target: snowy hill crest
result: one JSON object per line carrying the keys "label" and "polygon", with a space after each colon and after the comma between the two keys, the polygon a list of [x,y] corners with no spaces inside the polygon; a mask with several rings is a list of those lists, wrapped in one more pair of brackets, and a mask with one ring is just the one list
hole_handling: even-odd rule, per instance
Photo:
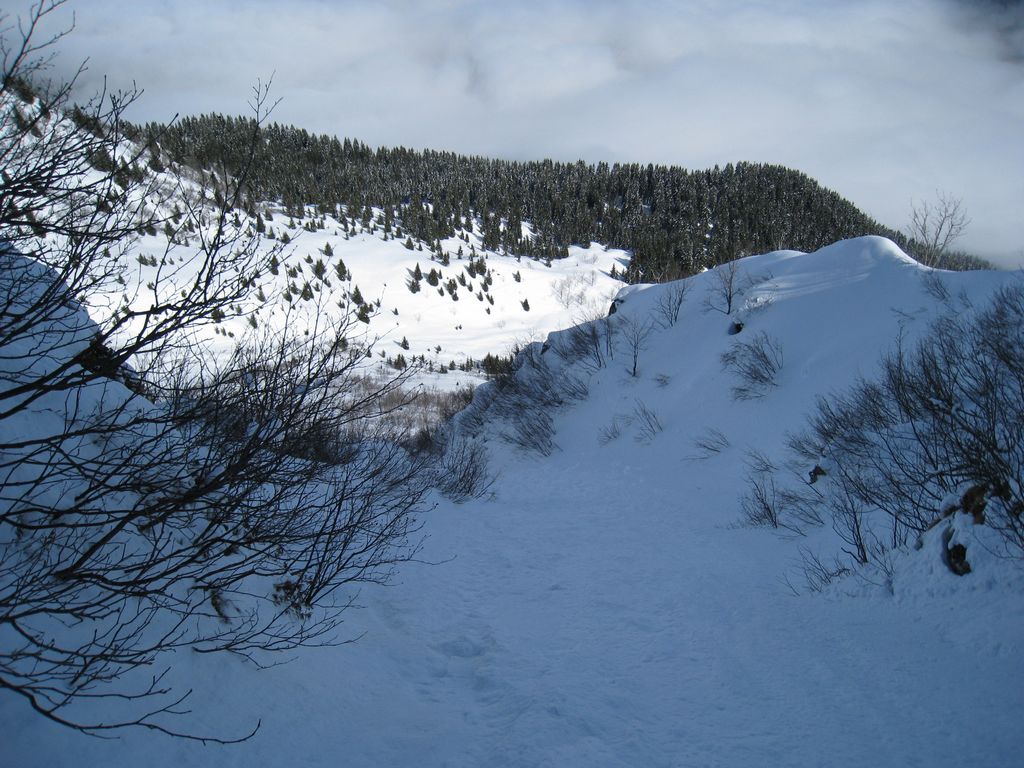
{"label": "snowy hill crest", "polygon": [[[594,442],[583,451],[597,462],[623,460],[634,451],[671,457],[677,468],[664,476],[724,468],[723,484],[746,490],[735,497],[732,522],[768,528],[834,549],[827,563],[806,548],[802,570],[813,588],[863,569],[892,589],[894,549],[919,547],[921,532],[938,524],[951,506],[969,487],[986,488],[992,516],[975,546],[1016,560],[1019,537],[1015,514],[1004,509],[1005,479],[972,486],[966,474],[959,481],[953,468],[928,490],[934,501],[887,526],[883,509],[869,514],[871,496],[866,490],[855,520],[830,520],[830,473],[843,474],[832,452],[840,450],[829,429],[830,403],[856,381],[874,381],[900,359],[904,377],[912,375],[913,349],[949,326],[951,315],[990,318],[992,298],[1010,307],[1011,317],[985,329],[1003,334],[1003,345],[1014,348],[1019,335],[1017,279],[1007,274],[942,272],[922,267],[887,239],[870,237],[840,242],[813,254],[779,252],[746,258],[675,284],[625,287],[618,293],[610,317],[557,332],[520,353],[516,374],[480,388],[471,406],[457,418],[463,429],[485,441],[497,434],[522,449],[548,455],[559,448],[559,435],[568,431],[575,447],[585,434]],[[881,438],[902,428],[900,418],[925,419],[897,413]],[[558,413],[557,406],[581,402],[580,415]],[[903,436],[898,444],[908,459],[919,450]],[[1003,451],[1012,463],[1020,446],[1013,442]],[[1021,372],[1012,368],[1006,374],[1009,387]],[[969,375],[959,368],[949,373],[962,381]],[[889,454],[886,460],[899,464],[898,454]],[[1011,463],[1000,478],[1012,477]]]}

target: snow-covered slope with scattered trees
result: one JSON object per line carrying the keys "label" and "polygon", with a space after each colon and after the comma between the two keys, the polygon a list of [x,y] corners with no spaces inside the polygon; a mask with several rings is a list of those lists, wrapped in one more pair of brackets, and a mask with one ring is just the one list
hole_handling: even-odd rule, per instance
{"label": "snow-covered slope with scattered trees", "polygon": [[[6,759],[19,766],[103,765],[580,765],[911,765],[1013,765],[1024,744],[1020,735],[1024,576],[1020,564],[1021,441],[1019,416],[1021,284],[1017,275],[991,272],[949,273],[924,269],[881,238],[861,238],[808,254],[785,251],[750,257],[679,283],[625,288],[609,317],[555,333],[520,353],[517,372],[481,387],[450,429],[470,444],[486,448],[495,477],[487,498],[456,504],[436,494],[423,522],[424,546],[391,587],[364,586],[336,635],[355,644],[299,651],[290,663],[263,670],[244,656],[198,654],[185,647],[161,659],[175,685],[195,690],[177,727],[232,738],[261,725],[252,739],[232,746],[204,745],[132,729],[111,740],[90,739],[39,718],[13,696],[0,697]],[[981,352],[970,365],[1008,405],[993,410],[962,375],[915,411],[912,376],[919,343],[960,335]],[[917,501],[901,519],[881,485],[875,499],[854,482],[887,436],[903,440],[903,456],[926,462]],[[906,373],[906,402],[889,414],[837,425],[824,443],[808,418],[821,418],[820,397],[838,413],[854,382]],[[940,439],[941,413],[958,420],[961,435],[990,422],[999,438],[990,446]],[[965,456],[991,459],[985,467],[943,464]],[[867,443],[845,439],[863,425]],[[998,341],[986,353],[981,337]]]}
{"label": "snow-covered slope with scattered trees", "polygon": [[[90,290],[88,310],[100,319],[109,320],[128,310],[143,316],[151,307],[174,302],[180,291],[201,286],[211,275],[209,253],[218,253],[221,282],[234,281],[235,297],[191,330],[191,342],[223,357],[249,337],[290,328],[344,324],[352,317],[360,322],[347,330],[350,342],[370,351],[367,373],[414,367],[420,380],[445,390],[482,377],[485,358],[490,370],[515,349],[556,329],[601,315],[624,280],[631,253],[593,243],[560,249],[563,258],[527,256],[490,242],[486,230],[515,228],[525,251],[538,236],[529,222],[498,221],[468,211],[448,237],[420,240],[400,216],[400,207],[284,205],[281,201],[253,201],[244,192],[250,182],[223,172],[205,171],[172,162],[157,142],[148,146],[128,136],[103,105],[61,113],[43,96],[6,90],[2,102],[11,115],[9,140],[22,148],[5,154],[11,168],[28,174],[34,155],[70,158],[58,165],[59,181],[104,202],[93,218],[109,230],[105,243],[117,263],[116,274],[106,274],[102,291]],[[24,232],[8,236],[16,243],[52,213],[43,207],[10,214]],[[61,236],[60,227],[46,225],[50,246],[54,249]],[[12,184],[12,197],[23,193]]]}
{"label": "snow-covered slope with scattered trees", "polygon": [[[485,356],[504,357],[515,347],[544,337],[548,332],[604,313],[622,282],[630,254],[595,244],[571,247],[565,259],[543,260],[484,249],[477,222],[467,221],[455,237],[427,245],[404,234],[401,223],[379,209],[353,213],[350,219],[344,211],[321,215],[310,209],[305,219],[286,216],[276,204],[262,204],[254,217],[238,214],[241,229],[271,236],[260,244],[276,253],[264,273],[252,276],[257,287],[251,295],[227,312],[206,335],[214,349],[229,350],[252,329],[308,323],[311,317],[360,318],[360,338],[384,364],[401,356],[409,364],[419,360],[427,373],[466,369],[479,375]],[[184,230],[169,235],[181,245],[169,244],[167,233],[142,236],[137,247],[135,283],[148,284],[167,267],[168,261],[191,259],[196,237]],[[430,379],[443,387],[445,379],[437,376]]]}

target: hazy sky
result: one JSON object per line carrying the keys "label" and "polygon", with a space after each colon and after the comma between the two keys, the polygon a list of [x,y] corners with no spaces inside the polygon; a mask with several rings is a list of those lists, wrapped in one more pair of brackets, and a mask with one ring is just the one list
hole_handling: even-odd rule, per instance
{"label": "hazy sky", "polygon": [[[507,158],[657,162],[698,169],[742,160],[783,164],[805,171],[891,227],[904,228],[912,200],[931,199],[939,189],[961,197],[973,221],[961,245],[1006,264],[1024,264],[1024,6],[1016,0],[857,0],[615,1],[501,2],[466,0],[350,2],[346,0],[76,0],[60,12],[65,23],[75,16],[77,29],[61,44],[63,67],[88,56],[87,88],[96,88],[104,74],[115,87],[135,81],[146,91],[133,119],[167,121],[177,113],[244,113],[252,83],[273,76],[277,120],[378,145],[424,147]],[[4,2],[14,14],[27,2]]]}

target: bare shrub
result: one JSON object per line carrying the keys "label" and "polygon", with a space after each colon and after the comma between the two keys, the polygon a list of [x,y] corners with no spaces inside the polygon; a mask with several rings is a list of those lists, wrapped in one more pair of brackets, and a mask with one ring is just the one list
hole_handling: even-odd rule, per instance
{"label": "bare shrub", "polygon": [[463,410],[457,413],[452,419],[454,428],[467,435],[473,437],[480,435],[487,425],[492,408],[501,395],[499,387],[496,383],[487,383],[476,388],[472,402]]}
{"label": "bare shrub", "polygon": [[850,574],[852,570],[838,559],[833,559],[831,563],[827,562],[807,547],[800,547],[801,567],[808,590],[816,593],[824,591],[833,582]]}
{"label": "bare shrub", "polygon": [[599,444],[604,445],[617,439],[621,436],[623,429],[634,423],[632,417],[625,415],[615,415],[610,424],[600,429],[598,438]]}
{"label": "bare shrub", "polygon": [[537,452],[544,456],[550,455],[554,449],[553,435],[554,431],[552,417],[546,408],[534,407],[520,410],[511,418],[509,427],[502,434],[511,443],[525,450]]}
{"label": "bare shrub", "polygon": [[778,468],[765,453],[755,450],[748,450],[745,460],[746,466],[749,472],[757,474],[768,474],[777,472]]}
{"label": "bare shrub", "polygon": [[557,372],[548,364],[549,348],[538,342],[526,346],[517,354],[510,372],[478,388],[471,405],[458,415],[455,421],[455,429],[468,435],[477,435],[488,424],[496,420],[504,422],[500,433],[505,440],[524,449],[548,455],[554,450],[552,409],[586,397],[588,392],[586,382],[570,373]]}
{"label": "bare shrub", "polygon": [[789,496],[776,485],[777,466],[765,455],[759,452],[753,451],[748,454],[746,462],[748,471],[746,480],[747,490],[741,498],[742,523],[752,526],[765,526],[777,529],[784,529],[793,533],[803,535],[803,531],[795,520],[789,518],[787,503]]}
{"label": "bare shrub", "polygon": [[762,331],[748,341],[736,343],[720,357],[723,369],[734,374],[739,381],[732,389],[734,398],[740,400],[751,399],[763,396],[768,388],[775,386],[777,375],[783,364],[783,357],[781,345]]}
{"label": "bare shrub", "polygon": [[404,397],[405,406],[393,414],[390,418],[396,426],[405,433],[407,447],[414,452],[436,453],[443,442],[444,427],[458,414],[465,410],[473,400],[475,387],[465,386],[449,391],[418,387],[411,392],[405,388],[392,397]]}
{"label": "bare shrub", "polygon": [[747,476],[747,491],[741,499],[742,520],[747,525],[758,527],[763,525],[777,529],[780,528],[780,516],[779,501],[774,479],[771,474],[761,473],[754,473]]}
{"label": "bare shrub", "polygon": [[876,540],[866,519],[869,508],[852,490],[848,484],[840,483],[835,491],[828,498],[828,505],[833,529],[845,544],[843,550],[857,566],[869,563],[870,544]]}
{"label": "bare shrub", "polygon": [[474,386],[466,386],[447,392],[427,393],[425,397],[427,401],[427,407],[431,407],[437,415],[438,423],[446,423],[465,408],[472,402],[475,390]]}
{"label": "bare shrub", "polygon": [[730,442],[725,434],[716,428],[707,429],[693,441],[694,446],[701,453],[695,458],[702,459],[706,459],[721,452],[730,446]]}
{"label": "bare shrub", "polygon": [[[51,84],[32,102],[27,120],[0,120],[0,370],[0,687],[57,724],[98,736],[129,725],[199,739],[172,726],[190,692],[172,689],[163,676],[178,650],[199,653],[227,652],[253,657],[306,645],[330,645],[357,583],[387,581],[396,566],[416,555],[419,506],[432,478],[427,460],[406,452],[381,416],[403,404],[390,398],[402,382],[400,375],[367,390],[354,385],[365,359],[347,341],[347,324],[254,333],[226,359],[210,360],[194,344],[195,329],[221,320],[244,302],[279,253],[239,222],[247,175],[267,115],[265,87],[254,89],[254,121],[244,167],[210,177],[196,195],[173,190],[185,209],[173,241],[187,224],[194,250],[182,256],[170,241],[148,284],[124,289],[133,237],[167,223],[152,212],[166,199],[157,182],[138,167],[150,153],[126,143],[124,112],[138,94],[107,94],[72,108],[73,82]],[[0,19],[0,103],[8,110],[16,82],[46,77],[47,48],[62,36],[39,43],[31,37],[62,2],[49,0],[31,5],[25,22]],[[122,715],[96,720],[96,706],[113,702]],[[203,734],[204,741],[232,741],[231,734]],[[109,308],[107,315],[89,318],[86,308]]]}
{"label": "bare shrub", "polygon": [[556,350],[561,357],[569,363],[578,365],[586,371],[591,372],[604,368],[610,356],[612,325],[597,318],[578,323],[556,336]]}
{"label": "bare shrub", "polygon": [[570,373],[562,373],[557,380],[557,386],[564,397],[570,400],[581,401],[586,399],[589,394],[589,388],[586,382],[582,379]]}
{"label": "bare shrub", "polygon": [[687,280],[679,280],[661,286],[653,311],[663,328],[673,327],[678,321],[681,310],[692,284]]}
{"label": "bare shrub", "polygon": [[821,496],[807,483],[801,481],[794,485],[783,485],[777,489],[778,498],[782,508],[786,509],[788,519],[797,527],[801,528],[808,526],[818,527],[824,524],[821,509]]}
{"label": "bare shrub", "polygon": [[439,490],[456,503],[484,496],[497,479],[490,469],[486,448],[479,442],[459,436],[451,436],[444,443],[442,456],[436,468],[436,484]]}
{"label": "bare shrub", "polygon": [[559,385],[559,380],[544,358],[543,347],[539,344],[530,344],[520,351],[515,360],[514,369],[508,376],[496,381],[489,399],[484,405],[491,416],[496,416],[506,423],[501,435],[508,441],[526,450],[532,450],[544,455],[550,455],[553,449],[553,422],[549,409],[566,403],[566,397]]}
{"label": "bare shrub", "polygon": [[934,524],[942,515],[958,508],[970,511],[1003,535],[1007,556],[1024,557],[1024,361],[1024,286],[1015,283],[996,292],[986,310],[947,315],[910,351],[901,346],[884,360],[882,376],[876,381],[861,381],[847,393],[820,400],[807,432],[794,443],[805,460],[824,467],[822,507],[846,542],[848,554],[859,564],[879,560],[879,554],[905,544]]}
{"label": "bare shrub", "polygon": [[949,291],[944,282],[941,272],[937,270],[926,270],[922,276],[923,287],[927,294],[936,300],[944,304],[949,304],[951,297]]}
{"label": "bare shrub", "polygon": [[637,425],[638,429],[636,437],[637,442],[646,443],[651,442],[656,435],[663,431],[663,427],[656,413],[648,408],[645,404],[637,399],[633,413],[634,421]]}
{"label": "bare shrub", "polygon": [[557,281],[552,287],[552,293],[562,307],[568,309],[574,306],[580,306],[586,302],[588,290],[594,285],[595,276],[593,273],[572,275]]}
{"label": "bare shrub", "polygon": [[[374,393],[352,394],[346,383],[363,359],[345,350],[340,336],[269,335],[216,366],[169,353],[146,369],[147,400],[96,373],[80,382],[81,370],[71,366],[56,397],[41,396],[55,416],[4,441],[0,475],[0,527],[13,533],[2,544],[0,613],[7,624],[21,628],[22,640],[14,647],[0,647],[4,686],[25,696],[44,716],[87,732],[123,724],[170,729],[152,718],[175,712],[182,697],[156,685],[123,691],[133,669],[167,663],[165,655],[181,647],[204,653],[226,651],[249,655],[329,642],[346,606],[345,585],[388,580],[395,566],[415,555],[418,506],[431,481],[428,461],[406,453],[375,407]],[[57,383],[46,368],[22,371],[0,394],[9,410],[4,420],[32,414],[40,388]],[[135,701],[142,711],[120,723],[92,723],[75,704],[79,696]],[[64,613],[74,613],[80,631],[53,629]],[[100,399],[97,409],[79,409],[88,388]],[[5,283],[0,293],[23,295],[24,283]],[[51,345],[48,360],[60,367],[65,354]],[[38,342],[46,339],[45,325],[31,331]],[[39,652],[26,656],[26,642],[39,645]],[[0,345],[0,356],[16,350],[16,345]],[[12,331],[6,314],[0,325]],[[50,342],[62,344],[60,332]]]}

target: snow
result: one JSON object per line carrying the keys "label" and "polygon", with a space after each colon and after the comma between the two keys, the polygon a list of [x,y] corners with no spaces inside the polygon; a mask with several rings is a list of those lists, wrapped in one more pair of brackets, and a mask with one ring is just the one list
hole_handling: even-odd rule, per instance
{"label": "snow", "polygon": [[[421,561],[404,567],[396,585],[364,588],[339,637],[355,643],[299,652],[289,663],[261,671],[239,657],[178,653],[173,660],[173,681],[194,691],[183,724],[200,733],[236,736],[260,722],[258,735],[243,744],[224,747],[172,740],[142,731],[124,732],[116,741],[87,738],[45,722],[12,696],[0,695],[4,766],[336,765],[449,766],[896,766],[1011,765],[1024,745],[1019,725],[1024,709],[1024,607],[1021,568],[996,555],[988,531],[957,516],[947,522],[972,553],[972,574],[957,578],[940,563],[941,525],[923,537],[921,549],[898,553],[891,586],[846,579],[820,594],[793,594],[799,546],[828,547],[831,531],[813,531],[799,540],[737,525],[745,462],[752,449],[781,462],[787,433],[799,428],[818,395],[845,388],[857,375],[870,375],[900,333],[912,340],[941,309],[924,287],[925,270],[880,238],[859,238],[804,255],[789,251],[748,257],[738,264],[747,289],[732,317],[702,307],[715,282],[712,272],[694,277],[677,325],[653,327],[633,378],[622,341],[607,366],[587,372],[588,398],[553,412],[555,450],[544,458],[504,442],[500,423],[488,422],[479,433],[499,474],[487,498],[458,505],[436,496]],[[382,318],[398,305],[400,318],[421,317],[402,329],[414,351],[439,343],[477,355],[489,344],[486,328],[460,335],[449,327],[457,318],[405,290],[403,273],[414,261],[388,263],[385,243],[367,236],[345,260],[366,298],[382,296]],[[509,288],[500,317],[519,334],[537,334],[565,315],[554,295],[539,288],[591,266],[606,271],[618,255],[593,245],[550,267],[489,257],[496,275],[520,269],[530,318],[515,315],[519,297]],[[759,399],[734,401],[720,354],[760,331],[779,341],[785,356],[776,386]],[[621,291],[611,325],[654,319],[664,286],[630,287]],[[979,304],[1012,274],[940,273],[936,279]],[[663,430],[638,441],[637,403],[656,414]],[[693,442],[713,429],[729,441],[720,452],[702,453]],[[606,441],[601,434],[617,419],[622,434]],[[746,324],[741,335],[727,334],[736,317]],[[561,335],[553,334],[546,357],[553,360]],[[486,390],[473,407],[485,408]]]}
{"label": "snow", "polygon": [[[357,324],[362,343],[371,343],[390,358],[401,352],[407,358],[422,355],[434,365],[464,362],[467,358],[479,361],[487,354],[506,355],[513,347],[543,338],[550,332],[605,313],[613,296],[624,283],[610,275],[613,266],[620,274],[629,263],[630,253],[596,244],[571,246],[567,257],[546,262],[483,248],[480,236],[459,231],[468,241],[455,237],[440,241],[450,260],[448,267],[433,259],[430,250],[408,250],[404,237],[385,236],[380,224],[346,238],[341,223],[331,216],[323,216],[323,227],[312,232],[277,210],[268,224],[278,238],[287,231],[291,243],[281,252],[278,274],[263,274],[259,284],[268,300],[261,302],[254,297],[239,306],[240,313],[204,330],[199,339],[214,350],[227,351],[251,332],[249,317],[278,329],[288,322],[311,323],[315,317],[340,323],[348,315],[349,295],[357,286],[364,300],[375,308],[367,325]],[[133,265],[138,271],[132,282],[144,286],[169,269],[161,263],[168,245],[164,234],[142,236],[136,252],[151,263]],[[458,300],[423,281],[419,292],[411,293],[407,284],[417,264],[425,277],[434,268],[441,274],[441,287],[449,280],[456,280]],[[280,294],[289,283],[301,288],[308,281],[316,294],[313,300],[288,303]],[[195,245],[175,247],[171,254],[184,277],[189,263],[197,259]],[[472,256],[488,265],[493,282],[485,292],[482,276],[470,277],[466,271]],[[311,269],[318,259],[326,266],[326,280],[316,280]],[[445,389],[455,388],[462,378],[432,380]],[[351,277],[339,281],[334,267],[341,261]],[[171,291],[178,281],[164,278]],[[409,343],[408,351],[400,346],[403,337]],[[265,249],[276,244],[270,240],[261,246]],[[528,298],[529,311],[521,303]],[[289,278],[289,269],[299,273]],[[328,245],[332,255],[323,253]]]}

